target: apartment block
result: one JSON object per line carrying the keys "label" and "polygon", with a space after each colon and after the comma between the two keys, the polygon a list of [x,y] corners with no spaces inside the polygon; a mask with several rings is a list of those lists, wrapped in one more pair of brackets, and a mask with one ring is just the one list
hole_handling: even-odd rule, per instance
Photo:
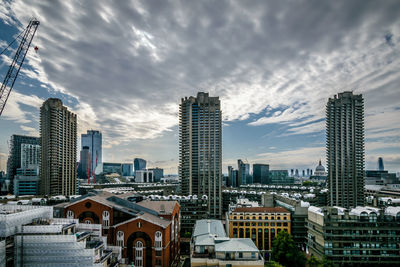
{"label": "apartment block", "polygon": [[77,186],[77,172],[76,168],[77,156],[77,116],[66,108],[60,99],[54,98],[50,98],[45,101],[40,109],[40,117],[41,153],[40,186],[40,192],[44,195],[75,195]]}
{"label": "apartment block", "polygon": [[399,263],[400,255],[400,207],[387,207],[383,209],[359,206],[351,209],[347,209],[340,207],[328,207],[322,208],[311,206],[308,211],[308,245],[309,253],[321,259],[325,257],[336,265],[343,266],[372,265],[395,265]]}

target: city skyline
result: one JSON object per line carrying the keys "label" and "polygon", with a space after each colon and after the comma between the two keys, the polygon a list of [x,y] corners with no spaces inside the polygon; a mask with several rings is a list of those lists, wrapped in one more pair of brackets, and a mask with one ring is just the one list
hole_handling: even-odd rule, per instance
{"label": "city skyline", "polygon": [[[48,97],[59,97],[67,107],[78,116],[78,136],[91,128],[103,132],[103,162],[131,162],[136,156],[146,159],[151,167],[163,167],[166,173],[178,173],[178,105],[181,97],[204,91],[221,98],[223,122],[223,173],[227,173],[227,165],[235,166],[237,159],[247,159],[251,165],[255,163],[268,164],[274,169],[313,169],[321,158],[325,167],[325,129],[324,112],[327,99],[339,92],[354,90],[354,94],[363,94],[365,102],[366,169],[377,169],[377,157],[383,157],[386,170],[400,172],[398,109],[400,94],[397,88],[400,80],[399,37],[399,4],[390,1],[380,5],[366,1],[350,1],[323,3],[261,3],[221,2],[215,10],[206,3],[189,3],[184,6],[164,3],[162,8],[141,1],[133,6],[97,2],[97,9],[86,3],[75,6],[60,1],[51,4],[27,3],[22,1],[4,3],[5,8],[0,11],[0,49],[4,48],[27,22],[32,15],[42,22],[32,44],[39,46],[38,52],[30,51],[2,117],[0,137],[0,169],[6,169],[7,142],[12,134],[39,135],[39,108]],[[5,73],[8,64],[1,63],[0,73]],[[126,16],[125,9],[131,10],[135,16]],[[157,14],[157,19],[151,20],[152,14]],[[9,59],[2,55],[3,63]]]}

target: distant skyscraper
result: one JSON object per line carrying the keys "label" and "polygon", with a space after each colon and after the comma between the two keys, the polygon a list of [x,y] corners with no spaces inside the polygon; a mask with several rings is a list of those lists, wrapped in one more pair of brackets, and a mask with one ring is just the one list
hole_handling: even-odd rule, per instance
{"label": "distant skyscraper", "polygon": [[90,175],[95,172],[96,167],[102,163],[102,134],[100,131],[94,130],[88,130],[86,134],[82,134],[81,137],[81,148],[82,150],[85,146],[89,148],[90,156],[90,164],[91,168],[90,171]]}
{"label": "distant skyscraper", "polygon": [[196,195],[200,196],[204,195],[208,195],[209,213],[211,218],[220,218],[222,213],[222,194],[221,190],[222,182],[222,137],[220,101],[218,97],[209,97],[208,93],[199,92],[197,97],[187,97],[181,100],[179,116],[180,150],[179,168],[182,185],[182,193],[186,195]]}
{"label": "distant skyscraper", "polygon": [[78,174],[79,178],[84,179],[88,179],[88,173],[90,178],[91,169],[90,171],[91,166],[90,161],[91,161],[91,157],[90,150],[88,146],[83,146],[81,151],[80,154],[80,163],[78,169]]}
{"label": "distant skyscraper", "polygon": [[238,187],[239,183],[238,178],[238,170],[235,170],[232,166],[228,166],[228,175],[227,186],[230,187]]}
{"label": "distant skyscraper", "polygon": [[249,179],[250,173],[250,165],[246,163],[244,163],[240,158],[238,161],[238,175],[239,175],[238,179],[240,184],[238,185],[245,185],[250,183]]}
{"label": "distant skyscraper", "polygon": [[14,177],[17,173],[17,169],[22,168],[21,164],[27,161],[25,160],[23,161],[23,156],[24,158],[28,157],[30,152],[33,153],[31,159],[34,160],[34,150],[26,150],[26,147],[22,146],[25,144],[30,145],[40,145],[40,139],[41,138],[37,137],[18,135],[12,135],[10,142],[10,148],[9,155],[7,163],[7,176],[10,181],[9,193],[13,193]]}
{"label": "distant skyscraper", "polygon": [[299,172],[297,168],[295,171],[295,176],[298,177],[299,176]]}
{"label": "distant skyscraper", "polygon": [[21,168],[24,169],[38,169],[40,166],[41,154],[40,149],[40,145],[36,144],[21,144]]}
{"label": "distant skyscraper", "polygon": [[384,171],[384,166],[383,159],[384,158],[380,157],[378,159],[378,170],[380,171]]}
{"label": "distant skyscraper", "polygon": [[270,183],[269,178],[269,165],[267,164],[253,164],[253,182],[255,183],[268,184]]}
{"label": "distant skyscraper", "polygon": [[328,183],[329,195],[328,202],[330,206],[339,206],[347,208],[364,205],[364,104],[362,95],[355,95],[351,92],[343,92],[328,100],[326,111],[327,118],[326,119],[327,151]]}
{"label": "distant skyscraper", "polygon": [[160,182],[164,175],[164,170],[160,168],[156,168],[158,167],[154,168],[149,168],[148,170],[153,172],[153,176],[154,182]]}
{"label": "distant skyscraper", "polygon": [[302,177],[305,177],[305,170],[302,170]]}
{"label": "distant skyscraper", "polygon": [[76,170],[77,136],[77,115],[71,112],[63,105],[61,100],[56,98],[50,98],[43,103],[40,112],[40,117],[41,153],[40,188],[41,195],[76,195],[77,174]]}
{"label": "distant skyscraper", "polygon": [[122,163],[122,176],[132,176],[133,172],[133,164],[131,163]]}
{"label": "distant skyscraper", "polygon": [[134,174],[136,177],[136,171],[139,170],[145,170],[146,168],[146,160],[139,158],[135,158],[134,161]]}
{"label": "distant skyscraper", "polygon": [[291,169],[290,174],[293,178],[294,173],[294,169]]}

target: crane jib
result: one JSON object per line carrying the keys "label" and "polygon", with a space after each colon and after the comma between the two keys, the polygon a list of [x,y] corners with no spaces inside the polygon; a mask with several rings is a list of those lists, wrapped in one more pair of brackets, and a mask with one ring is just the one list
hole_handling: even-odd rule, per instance
{"label": "crane jib", "polygon": [[10,65],[7,73],[1,85],[0,92],[0,116],[1,116],[7,101],[15,82],[23,63],[32,41],[38,27],[40,23],[38,20],[32,19],[29,23],[26,29],[23,33],[24,33],[21,41]]}

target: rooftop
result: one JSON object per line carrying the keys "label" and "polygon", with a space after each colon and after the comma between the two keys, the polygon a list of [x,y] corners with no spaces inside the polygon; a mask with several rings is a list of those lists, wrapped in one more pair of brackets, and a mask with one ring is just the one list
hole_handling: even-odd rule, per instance
{"label": "rooftop", "polygon": [[220,243],[216,243],[215,246],[215,251],[218,252],[233,252],[237,251],[244,252],[259,252],[258,248],[255,245],[253,241],[249,238],[231,238],[228,240],[224,241]]}
{"label": "rooftop", "polygon": [[226,234],[223,226],[221,220],[216,220],[205,219],[201,220],[197,220],[195,225],[194,232],[192,236],[195,238],[204,235],[210,235],[218,237],[226,237]]}
{"label": "rooftop", "polygon": [[158,212],[158,213],[163,214],[172,214],[174,209],[176,206],[177,202],[175,201],[159,201],[143,200],[143,201],[136,203],[139,205]]}
{"label": "rooftop", "polygon": [[288,213],[290,212],[286,209],[281,207],[238,207],[232,212],[249,212],[268,213]]}

